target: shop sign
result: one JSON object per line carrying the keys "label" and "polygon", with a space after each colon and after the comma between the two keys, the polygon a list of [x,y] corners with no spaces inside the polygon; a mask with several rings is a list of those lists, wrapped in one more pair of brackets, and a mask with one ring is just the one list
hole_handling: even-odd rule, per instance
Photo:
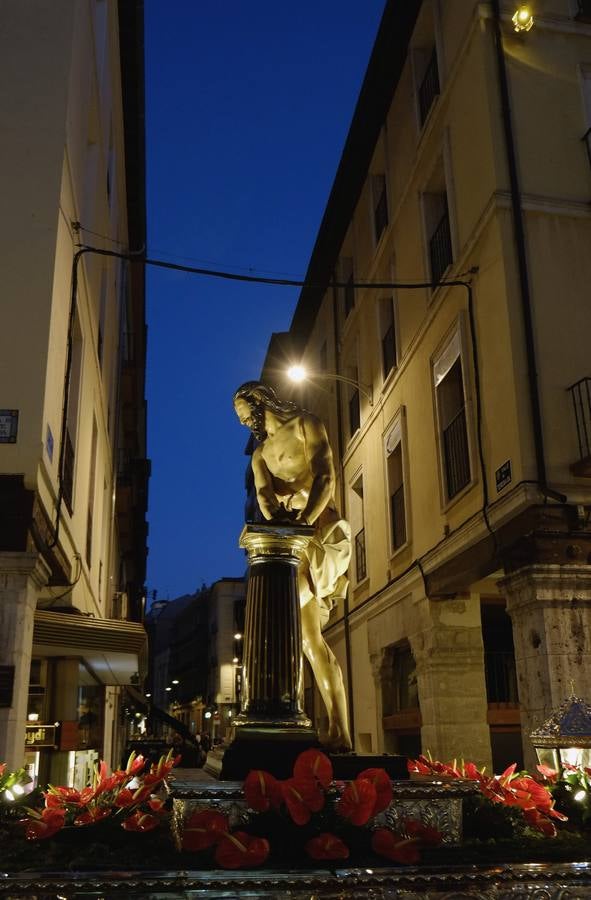
{"label": "shop sign", "polygon": [[496,489],[498,493],[511,482],[512,478],[511,465],[511,460],[507,460],[497,469],[495,473]]}
{"label": "shop sign", "polygon": [[50,725],[41,725],[36,723],[26,725],[26,729],[25,744],[27,748],[48,747],[55,747],[57,744],[57,731],[58,725],[54,724]]}

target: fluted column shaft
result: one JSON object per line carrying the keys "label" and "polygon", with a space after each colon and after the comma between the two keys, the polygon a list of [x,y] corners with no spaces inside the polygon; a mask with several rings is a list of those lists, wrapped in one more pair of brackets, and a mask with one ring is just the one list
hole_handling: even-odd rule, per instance
{"label": "fluted column shaft", "polygon": [[235,726],[296,727],[310,727],[311,723],[302,710],[303,680],[303,667],[301,625],[298,583],[298,565],[314,530],[308,526],[250,524],[244,527],[239,544],[247,550],[249,564],[243,662],[243,687],[241,711],[235,722]]}

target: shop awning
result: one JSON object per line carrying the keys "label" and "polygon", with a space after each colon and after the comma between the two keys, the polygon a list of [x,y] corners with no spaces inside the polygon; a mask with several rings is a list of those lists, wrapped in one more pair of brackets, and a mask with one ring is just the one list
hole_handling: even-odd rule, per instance
{"label": "shop awning", "polygon": [[81,658],[104,685],[129,685],[144,668],[147,652],[147,637],[143,624],[115,619],[100,619],[73,613],[55,612],[37,609],[35,613],[33,644],[33,654],[46,657],[55,656]]}

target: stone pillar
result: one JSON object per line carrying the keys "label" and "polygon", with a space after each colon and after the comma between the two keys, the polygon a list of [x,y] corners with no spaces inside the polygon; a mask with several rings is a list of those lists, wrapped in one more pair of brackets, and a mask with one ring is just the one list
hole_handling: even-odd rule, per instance
{"label": "stone pillar", "polygon": [[418,623],[424,627],[410,636],[411,647],[417,666],[418,691],[422,722],[421,741],[423,752],[429,750],[434,757],[446,762],[455,758],[470,759],[490,769],[492,764],[490,731],[487,720],[487,702],[479,599],[478,595],[466,595],[448,600],[432,600],[424,597],[418,604]]}
{"label": "stone pillar", "polygon": [[14,667],[14,682],[10,707],[0,707],[0,761],[6,762],[9,770],[23,766],[25,733],[33,637],[34,617],[38,593],[47,582],[50,569],[38,554],[21,552],[0,552],[0,665]]}
{"label": "stone pillar", "polygon": [[498,587],[507,598],[507,611],[512,620],[524,750],[524,762],[527,769],[535,768],[537,759],[529,738],[530,732],[541,724],[569,695],[572,681],[577,695],[589,701],[591,697],[591,566],[582,564],[561,565],[543,564],[532,564],[519,569],[501,580]]}
{"label": "stone pillar", "polygon": [[269,524],[250,524],[245,526],[239,544],[247,550],[249,565],[243,659],[243,685],[240,712],[233,723],[234,739],[224,756],[221,779],[241,779],[253,768],[263,768],[280,778],[289,777],[295,757],[303,750],[318,743],[316,732],[302,708],[303,688],[303,662],[298,577],[299,562],[314,530],[308,526]]}
{"label": "stone pillar", "polygon": [[243,685],[241,711],[235,722],[236,727],[261,725],[267,727],[311,727],[310,721],[302,710],[303,690],[303,665],[301,623],[298,583],[298,568],[301,557],[314,531],[306,526],[246,525],[239,543],[248,552],[249,572],[246,603],[243,666]]}
{"label": "stone pillar", "polygon": [[[78,717],[79,662],[77,658],[64,658],[56,661],[53,670],[52,703],[52,720],[63,722],[76,722]],[[69,751],[54,750],[51,754],[50,761],[49,781],[53,784],[67,784]]]}

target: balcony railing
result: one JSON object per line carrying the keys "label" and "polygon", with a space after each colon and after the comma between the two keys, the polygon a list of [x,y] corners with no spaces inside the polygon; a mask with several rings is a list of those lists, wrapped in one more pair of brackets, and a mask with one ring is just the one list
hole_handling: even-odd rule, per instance
{"label": "balcony railing", "polygon": [[74,459],[75,459],[73,444],[68,430],[66,430],[65,439],[64,456],[62,478],[62,495],[68,511],[72,514],[73,504]]}
{"label": "balcony railing", "polygon": [[511,651],[485,651],[485,672],[488,703],[510,703],[517,704],[519,701],[518,697],[515,658]]}
{"label": "balcony railing", "polygon": [[365,536],[365,531],[363,527],[356,535],[354,540],[355,550],[356,572],[356,579],[358,583],[362,581],[367,577]]}
{"label": "balcony railing", "polygon": [[391,322],[382,339],[382,353],[383,371],[384,379],[388,376],[389,372],[396,366],[396,346],[394,328],[394,324]]}
{"label": "balcony railing", "polygon": [[577,0],[577,4],[578,8],[575,17],[578,21],[587,23],[591,23],[591,0]]}
{"label": "balcony railing", "polygon": [[418,93],[421,126],[424,124],[435,99],[439,94],[440,90],[436,50],[434,48],[426,68]]}
{"label": "balcony railing", "polygon": [[393,493],[390,500],[391,508],[392,536],[392,544],[394,549],[401,547],[406,541],[405,503],[404,500],[404,486],[402,483]]}
{"label": "balcony railing", "polygon": [[574,475],[591,477],[591,377],[585,377],[568,388],[572,398],[579,450],[579,459],[571,467]]}
{"label": "balcony railing", "polygon": [[453,262],[449,215],[447,207],[431,236],[429,243],[430,266],[431,270],[431,278],[433,283],[438,283],[442,277],[447,268]]}
{"label": "balcony railing", "polygon": [[443,431],[443,442],[447,495],[448,500],[453,497],[470,482],[470,468],[465,409],[463,406],[453,419]]}
{"label": "balcony railing", "polygon": [[353,309],[355,304],[355,298],[354,277],[352,273],[347,281],[343,290],[344,310],[345,319],[346,319]]}
{"label": "balcony railing", "polygon": [[383,232],[386,228],[388,223],[387,195],[385,185],[381,192],[374,209],[374,219],[375,239],[377,245]]}
{"label": "balcony railing", "polygon": [[359,391],[355,389],[351,394],[348,405],[349,409],[349,418],[350,436],[351,438],[360,427],[360,398]]}

